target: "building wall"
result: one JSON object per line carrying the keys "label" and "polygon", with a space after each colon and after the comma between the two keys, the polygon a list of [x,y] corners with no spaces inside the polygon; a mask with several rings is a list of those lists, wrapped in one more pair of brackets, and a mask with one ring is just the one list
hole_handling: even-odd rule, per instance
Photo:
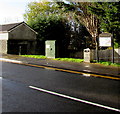
{"label": "building wall", "polygon": [[8,54],[7,53],[7,40],[0,40],[0,53]]}
{"label": "building wall", "polygon": [[16,29],[12,29],[9,34],[9,40],[15,40],[13,39],[18,40],[36,40],[36,33],[32,30],[25,24],[24,23],[16,27],[14,28]]}
{"label": "building wall", "polygon": [[30,54],[35,54],[35,49],[36,41],[22,40],[8,40],[8,54],[14,54],[19,55],[17,54],[21,55]]}
{"label": "building wall", "polygon": [[8,47],[8,53],[11,54],[35,54],[36,37],[36,34],[30,27],[23,23],[23,24],[20,25],[11,30],[10,30],[9,34]]}
{"label": "building wall", "polygon": [[0,33],[0,53],[2,53],[6,54],[7,52],[7,43],[8,37],[8,33]]}

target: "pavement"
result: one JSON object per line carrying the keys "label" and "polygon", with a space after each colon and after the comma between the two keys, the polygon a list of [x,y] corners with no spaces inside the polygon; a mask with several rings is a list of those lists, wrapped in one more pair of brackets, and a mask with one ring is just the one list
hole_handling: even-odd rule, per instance
{"label": "pavement", "polygon": [[36,65],[51,67],[65,69],[69,70],[78,71],[85,73],[98,74],[106,76],[120,77],[120,67],[107,66],[95,63],[84,63],[86,62],[79,63],[71,62],[61,61],[49,59],[38,59],[32,58],[22,57],[18,55],[4,54],[3,53],[0,57],[1,58],[3,58],[7,60],[17,61],[21,61],[20,62],[29,64]]}

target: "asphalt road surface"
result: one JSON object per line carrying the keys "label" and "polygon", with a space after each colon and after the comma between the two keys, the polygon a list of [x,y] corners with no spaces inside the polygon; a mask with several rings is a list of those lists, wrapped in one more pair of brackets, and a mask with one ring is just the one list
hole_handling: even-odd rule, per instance
{"label": "asphalt road surface", "polygon": [[118,80],[106,79],[104,78],[92,77],[88,75],[87,76],[83,75],[64,72],[49,69],[33,67],[29,66],[22,65],[10,63],[2,62],[2,78],[0,78],[1,81],[2,79],[2,112],[56,112],[115,112],[120,111],[120,88],[119,90],[120,85]]}

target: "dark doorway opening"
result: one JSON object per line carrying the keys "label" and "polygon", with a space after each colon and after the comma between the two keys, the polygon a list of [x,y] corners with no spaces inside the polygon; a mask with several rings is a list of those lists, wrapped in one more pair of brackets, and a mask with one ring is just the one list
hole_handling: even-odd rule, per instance
{"label": "dark doorway opening", "polygon": [[28,54],[27,53],[27,44],[21,44],[9,43],[8,46],[8,54],[22,55]]}

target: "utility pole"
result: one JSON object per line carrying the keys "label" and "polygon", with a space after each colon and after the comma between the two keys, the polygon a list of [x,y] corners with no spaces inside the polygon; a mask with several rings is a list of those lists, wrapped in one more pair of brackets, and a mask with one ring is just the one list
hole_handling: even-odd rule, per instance
{"label": "utility pole", "polygon": [[98,39],[97,37],[96,48],[96,59],[98,63],[99,61],[99,46]]}
{"label": "utility pole", "polygon": [[114,39],[112,34],[112,63],[114,63]]}

